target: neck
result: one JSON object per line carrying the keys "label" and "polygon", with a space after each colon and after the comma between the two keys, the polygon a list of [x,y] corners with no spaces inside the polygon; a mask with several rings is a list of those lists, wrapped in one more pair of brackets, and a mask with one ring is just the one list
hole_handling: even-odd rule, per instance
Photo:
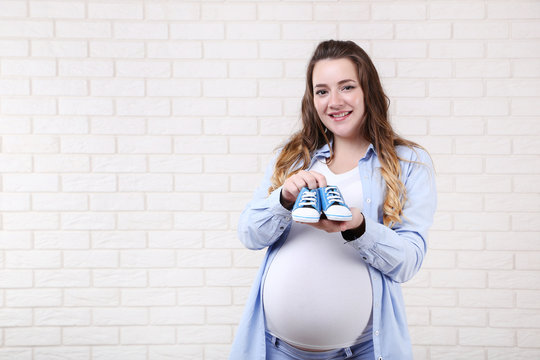
{"label": "neck", "polygon": [[340,138],[334,139],[333,148],[334,157],[331,163],[328,164],[331,170],[337,173],[345,172],[357,166],[359,160],[363,158],[370,144],[367,140],[363,138],[357,139],[346,139]]}

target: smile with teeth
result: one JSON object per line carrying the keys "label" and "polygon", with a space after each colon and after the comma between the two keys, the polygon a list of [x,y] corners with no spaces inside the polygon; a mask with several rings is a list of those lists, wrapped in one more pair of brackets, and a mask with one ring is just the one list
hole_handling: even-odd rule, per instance
{"label": "smile with teeth", "polygon": [[341,118],[346,116],[350,114],[353,111],[346,111],[348,112],[344,112],[338,113],[330,114],[331,117],[336,118]]}

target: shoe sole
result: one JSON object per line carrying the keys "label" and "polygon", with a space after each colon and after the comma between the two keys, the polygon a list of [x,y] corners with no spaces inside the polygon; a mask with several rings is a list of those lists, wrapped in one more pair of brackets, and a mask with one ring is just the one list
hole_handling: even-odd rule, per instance
{"label": "shoe sole", "polygon": [[331,215],[325,214],[327,218],[327,219],[335,221],[348,221],[352,220],[352,216],[341,216]]}
{"label": "shoe sole", "polygon": [[315,218],[311,217],[307,217],[295,216],[293,214],[292,219],[297,222],[310,223],[316,223],[318,222],[320,218],[319,217]]}

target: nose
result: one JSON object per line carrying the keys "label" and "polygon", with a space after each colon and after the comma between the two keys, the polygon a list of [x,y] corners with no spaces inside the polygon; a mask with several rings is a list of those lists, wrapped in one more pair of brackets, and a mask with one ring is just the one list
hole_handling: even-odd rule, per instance
{"label": "nose", "polygon": [[329,107],[334,109],[338,109],[342,107],[343,105],[343,100],[341,94],[337,91],[332,91],[331,93],[330,91]]}

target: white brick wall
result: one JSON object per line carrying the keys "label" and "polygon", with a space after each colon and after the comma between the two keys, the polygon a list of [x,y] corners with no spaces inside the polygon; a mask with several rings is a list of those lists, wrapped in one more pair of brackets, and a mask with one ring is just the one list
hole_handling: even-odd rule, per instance
{"label": "white brick wall", "polygon": [[0,5],[0,225],[0,360],[97,360],[226,359],[248,290],[264,252],[245,251],[236,238],[236,220],[259,180],[272,150],[296,128],[306,63],[316,43],[327,38],[354,39],[372,56],[392,102],[391,111],[396,130],[430,149],[436,165],[440,202],[423,270],[404,288],[415,355],[417,360],[496,359],[540,358],[540,81],[540,3],[534,0],[412,1],[194,1],[1,0]]}

